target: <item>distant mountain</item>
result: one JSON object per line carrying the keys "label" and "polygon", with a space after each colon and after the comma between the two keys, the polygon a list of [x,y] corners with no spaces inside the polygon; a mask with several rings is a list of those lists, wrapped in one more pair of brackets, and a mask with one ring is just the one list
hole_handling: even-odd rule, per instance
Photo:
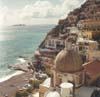
{"label": "distant mountain", "polygon": [[15,25],[11,25],[14,26],[26,26],[26,24],[13,24]]}

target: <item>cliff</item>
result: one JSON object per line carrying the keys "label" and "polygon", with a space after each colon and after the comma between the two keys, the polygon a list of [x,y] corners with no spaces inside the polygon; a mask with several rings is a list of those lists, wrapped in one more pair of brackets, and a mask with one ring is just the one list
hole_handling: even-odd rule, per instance
{"label": "cliff", "polygon": [[[83,4],[78,8],[77,8],[70,12],[66,18],[62,20],[59,20],[58,25],[57,25],[49,32],[44,40],[39,47],[43,47],[45,43],[45,42],[48,38],[48,35],[51,35],[53,37],[59,37],[59,33],[63,32],[63,29],[69,27],[73,25],[77,26],[80,21],[91,20],[91,22],[95,20],[98,21],[99,19],[99,25],[100,23],[100,0],[85,0],[87,1]],[[100,32],[100,30],[98,31]],[[100,35],[100,33],[98,34]],[[100,36],[98,37],[100,38]]]}

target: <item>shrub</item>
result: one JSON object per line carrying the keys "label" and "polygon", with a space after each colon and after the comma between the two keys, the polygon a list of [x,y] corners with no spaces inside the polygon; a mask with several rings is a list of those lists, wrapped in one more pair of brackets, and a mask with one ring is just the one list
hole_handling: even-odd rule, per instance
{"label": "shrub", "polygon": [[16,92],[15,97],[21,97],[22,96],[20,92],[18,92],[20,91]]}
{"label": "shrub", "polygon": [[48,69],[50,68],[46,69],[46,73],[50,78],[52,74],[52,73],[50,69]]}
{"label": "shrub", "polygon": [[39,88],[39,86],[41,82],[41,80],[30,80],[29,82],[33,87],[34,88]]}
{"label": "shrub", "polygon": [[15,97],[28,97],[28,93],[29,94],[26,90],[21,90],[23,91],[17,91]]}
{"label": "shrub", "polygon": [[25,90],[29,93],[32,93],[33,88],[31,87],[29,87]]}

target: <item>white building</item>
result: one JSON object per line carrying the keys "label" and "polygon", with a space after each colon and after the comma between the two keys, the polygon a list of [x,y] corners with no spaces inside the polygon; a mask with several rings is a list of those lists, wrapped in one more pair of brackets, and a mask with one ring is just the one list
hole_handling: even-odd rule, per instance
{"label": "white building", "polygon": [[65,47],[64,46],[64,39],[59,38],[58,36],[58,38],[54,37],[56,38],[52,37],[49,36],[47,41],[46,42],[45,48],[46,46],[46,48],[57,49]]}
{"label": "white building", "polygon": [[96,41],[85,39],[81,37],[80,36],[77,40],[77,45],[78,43],[79,47],[84,46],[86,50],[97,50],[98,48],[98,42]]}

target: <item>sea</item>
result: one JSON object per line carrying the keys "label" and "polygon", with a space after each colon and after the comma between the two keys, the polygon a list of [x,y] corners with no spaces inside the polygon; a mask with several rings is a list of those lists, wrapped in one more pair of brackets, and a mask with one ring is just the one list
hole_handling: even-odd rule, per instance
{"label": "sea", "polygon": [[19,60],[19,56],[27,57],[28,58],[34,56],[34,53],[36,49],[37,49],[39,45],[43,40],[47,34],[54,26],[55,25],[30,25],[26,26],[27,25],[23,26],[8,26],[1,28],[0,29],[0,82],[4,81],[18,74],[19,74],[21,73],[14,70],[9,69],[8,66],[11,65],[15,65],[16,63],[20,63],[21,61]]}

